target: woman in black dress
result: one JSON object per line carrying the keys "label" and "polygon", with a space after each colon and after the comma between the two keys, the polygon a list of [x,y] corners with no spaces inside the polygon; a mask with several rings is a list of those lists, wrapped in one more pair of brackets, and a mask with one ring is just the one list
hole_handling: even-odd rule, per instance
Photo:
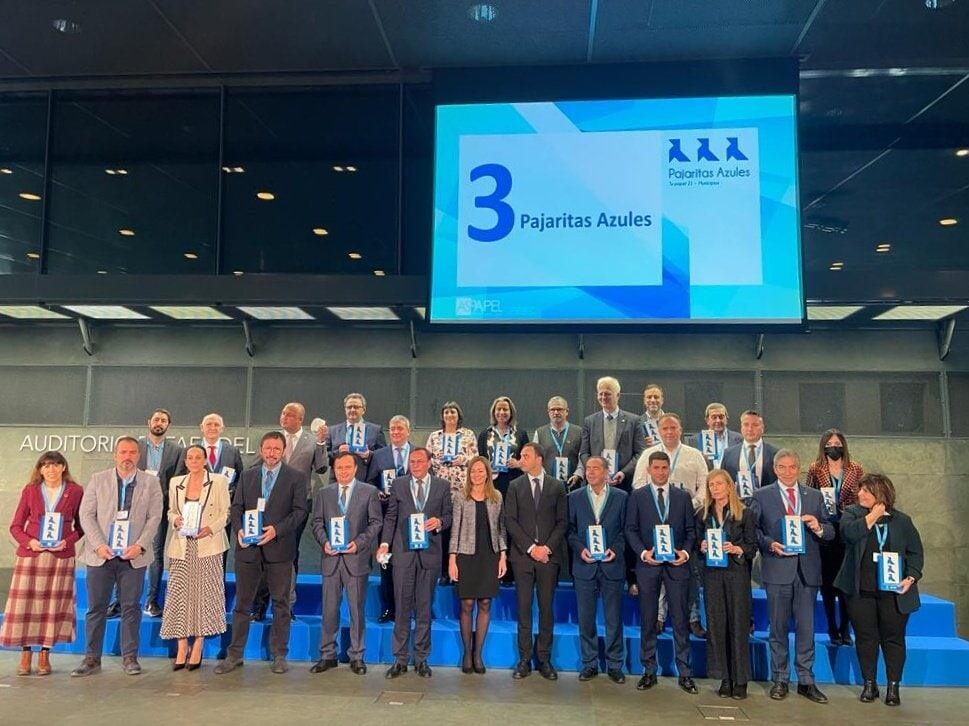
{"label": "woman in black dress", "polygon": [[[462,671],[466,673],[485,673],[482,653],[489,624],[491,599],[497,595],[499,580],[507,571],[506,558],[507,543],[502,507],[502,495],[494,487],[488,459],[479,455],[470,461],[465,487],[453,495],[453,514],[449,552],[449,576],[456,584],[458,596],[461,600],[460,628],[463,646]],[[477,619],[472,623],[475,604],[477,604]]]}
{"label": "woman in black dress", "polygon": [[[518,427],[516,409],[511,399],[506,396],[499,396],[493,401],[490,411],[490,426],[478,435],[478,453],[489,460],[489,466],[492,471],[491,478],[500,495],[505,496],[510,482],[521,475],[518,458],[523,445],[529,442],[528,432]],[[500,459],[497,450],[499,446],[503,447],[507,457],[503,471],[493,464]]]}
{"label": "woman in black dress", "polygon": [[[757,551],[756,517],[751,516],[737,495],[735,484],[728,473],[720,468],[708,473],[704,503],[697,516],[701,552],[704,556],[704,581],[707,622],[707,643],[708,677],[722,679],[718,694],[722,698],[743,699],[747,697],[747,684],[751,676],[749,649],[749,626],[752,607],[750,565]],[[712,528],[722,528],[724,551],[727,566],[715,566],[706,558],[707,550],[706,531]]]}

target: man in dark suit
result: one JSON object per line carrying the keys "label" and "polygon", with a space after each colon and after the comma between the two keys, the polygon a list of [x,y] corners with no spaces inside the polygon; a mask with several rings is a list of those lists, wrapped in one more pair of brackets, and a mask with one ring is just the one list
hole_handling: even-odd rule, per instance
{"label": "man in dark suit", "polygon": [[749,481],[751,493],[759,488],[772,485],[777,479],[773,464],[777,448],[762,439],[765,428],[763,418],[757,411],[747,410],[742,413],[740,418],[743,441],[728,448],[724,451],[721,467],[726,470],[737,484],[738,494],[747,506],[752,498],[745,489],[744,481]]}
{"label": "man in dark suit", "polygon": [[[372,452],[387,445],[381,425],[365,421],[366,398],[361,393],[350,393],[344,398],[345,420],[328,429],[327,446],[331,463],[337,453],[349,452],[355,454],[358,458],[356,478],[362,481],[366,479],[369,462]],[[331,474],[331,481],[335,479]]]}
{"label": "man in dark suit", "polygon": [[589,456],[604,456],[604,452],[611,451],[615,453],[616,461],[616,472],[610,483],[619,485],[626,491],[630,491],[633,475],[637,461],[644,448],[645,440],[641,433],[638,416],[619,408],[620,385],[617,379],[607,376],[597,380],[597,399],[601,407],[601,411],[585,418],[579,458],[583,466]]}
{"label": "man in dark suit", "polygon": [[[383,516],[386,516],[390,490],[393,480],[407,475],[409,471],[409,459],[410,449],[409,438],[411,427],[409,419],[402,415],[395,415],[390,420],[388,427],[390,441],[389,445],[374,452],[370,460],[367,477],[367,482],[378,489]],[[393,562],[390,561],[380,567],[381,580],[380,584],[381,612],[377,622],[382,623],[394,620],[395,614],[393,575]]]}
{"label": "man in dark suit", "polygon": [[[282,463],[286,441],[280,432],[273,431],[264,435],[260,444],[261,465],[252,467],[242,473],[231,507],[230,522],[236,531],[235,550],[236,596],[232,617],[232,638],[226,658],[214,669],[217,674],[229,673],[241,664],[249,632],[251,608],[261,579],[265,576],[271,595],[274,613],[270,637],[270,649],[273,656],[272,673],[285,673],[288,669],[287,658],[291,616],[290,597],[293,572],[292,564],[296,550],[296,533],[307,517],[306,490],[308,483],[306,475]],[[242,522],[245,512],[262,508],[263,537],[254,545],[243,544]]]}
{"label": "man in dark suit", "polygon": [[545,471],[551,476],[566,482],[568,489],[580,486],[583,476],[583,470],[579,460],[582,438],[582,426],[571,424],[568,420],[569,410],[566,398],[559,396],[554,396],[548,401],[547,408],[550,423],[536,429],[532,440],[542,448]]}
{"label": "man in dark suit", "polygon": [[[650,484],[634,491],[628,498],[626,521],[626,536],[632,551],[637,555],[636,576],[639,591],[641,640],[640,657],[645,672],[637,684],[637,690],[646,690],[656,685],[656,652],[658,603],[661,585],[665,588],[669,611],[673,625],[679,687],[690,694],[698,693],[691,671],[687,600],[690,571],[686,564],[694,548],[696,536],[694,512],[690,495],[685,491],[669,484],[670,458],[664,451],[654,451],[648,458]],[[670,526],[675,559],[666,563],[656,559],[655,526],[664,524]]]}
{"label": "man in dark suit", "polygon": [[[547,475],[543,467],[542,448],[532,441],[522,447],[519,459],[523,475],[510,482],[505,503],[506,528],[509,538],[508,559],[514,571],[518,614],[518,641],[519,661],[513,673],[515,680],[530,675],[533,650],[537,655],[539,673],[548,680],[557,680],[557,674],[550,662],[554,622],[553,603],[558,577],[560,547],[568,526],[567,502],[564,483]],[[532,605],[537,592],[539,614],[539,628],[534,644],[532,634]]]}
{"label": "man in dark suit", "polygon": [[712,402],[705,408],[705,422],[707,431],[712,431],[715,438],[714,452],[705,452],[699,434],[688,437],[687,444],[700,450],[704,455],[707,462],[708,470],[712,470],[716,468],[721,468],[724,454],[729,447],[739,444],[743,441],[742,435],[727,428],[728,418],[728,413],[724,404],[717,402]]}
{"label": "man in dark suit", "polygon": [[310,670],[314,673],[322,673],[337,666],[337,634],[340,628],[340,608],[345,590],[350,614],[350,647],[348,651],[351,672],[363,676],[367,670],[364,660],[365,630],[365,604],[372,561],[373,543],[379,535],[382,524],[381,510],[376,488],[354,478],[356,459],[351,453],[337,454],[334,460],[336,482],[319,490],[314,498],[312,532],[323,548],[322,574],[323,578],[323,612],[320,647],[320,658]]}
{"label": "man in dark suit", "polygon": [[[769,692],[772,699],[781,700],[788,695],[790,677],[788,633],[792,614],[795,622],[795,665],[798,682],[797,692],[814,702],[825,703],[828,699],[814,684],[813,666],[815,655],[814,630],[814,609],[821,578],[820,541],[834,539],[835,531],[829,520],[821,491],[801,485],[798,480],[800,464],[798,455],[789,449],[779,449],[774,456],[773,462],[777,480],[776,486],[763,486],[755,492],[751,508],[758,521],[758,541],[762,559],[762,580],[766,589],[770,624],[770,642],[773,685]],[[786,516],[797,516],[803,522],[805,554],[789,554],[784,550],[782,531]]]}
{"label": "man in dark suit", "polygon": [[[412,448],[409,459],[410,476],[399,477],[393,481],[381,535],[378,560],[391,553],[395,564],[394,587],[395,591],[396,617],[393,636],[393,650],[395,662],[386,673],[386,678],[396,678],[407,671],[411,615],[415,620],[414,643],[416,672],[423,678],[433,675],[427,661],[431,645],[431,611],[435,588],[441,571],[443,551],[441,533],[451,527],[452,505],[450,485],[448,481],[428,474],[431,457],[427,448]],[[413,538],[422,518],[427,547],[421,548]]]}
{"label": "man in dark suit", "polygon": [[[606,462],[600,457],[588,457],[585,471],[587,486],[572,492],[568,497],[569,524],[568,537],[573,559],[572,569],[577,602],[581,651],[583,666],[578,678],[585,682],[598,675],[598,637],[596,623],[597,600],[601,597],[605,622],[605,648],[608,678],[616,683],[625,683],[623,664],[625,660],[625,645],[622,622],[622,601],[625,576],[625,523],[627,493],[606,483]],[[589,549],[589,526],[601,525],[604,538],[605,559],[596,560]]]}
{"label": "man in dark suit", "polygon": [[[225,427],[222,416],[217,413],[210,413],[204,417],[200,425],[202,436],[201,444],[206,451],[207,463],[207,468],[210,472],[223,474],[229,481],[230,496],[234,496],[235,491],[244,467],[242,458],[238,448],[222,438]],[[185,472],[184,461],[179,465],[179,471]]]}

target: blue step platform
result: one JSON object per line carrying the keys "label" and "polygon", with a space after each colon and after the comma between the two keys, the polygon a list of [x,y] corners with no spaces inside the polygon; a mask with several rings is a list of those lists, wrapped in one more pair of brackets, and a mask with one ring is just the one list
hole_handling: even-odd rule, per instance
{"label": "blue step platform", "polygon": [[[955,604],[923,593],[921,609],[910,617],[907,640],[908,652],[904,680],[905,686],[969,686],[969,642],[957,638]],[[321,627],[321,578],[317,573],[298,576],[296,604],[290,639],[290,659],[296,661],[316,661]],[[517,609],[514,587],[502,587],[492,607],[492,621],[484,658],[491,668],[512,668],[517,661],[516,631]],[[462,649],[458,625],[459,602],[451,586],[437,588],[433,610],[431,666],[458,666]],[[577,671],[581,667],[575,592],[570,584],[561,582],[554,601],[555,619],[553,662],[559,669]],[[854,648],[832,646],[827,636],[823,609],[818,599],[815,618],[816,642],[815,678],[820,682],[861,683],[861,675]],[[392,623],[382,624],[375,622],[380,613],[379,578],[372,576],[367,600],[366,659],[372,663],[392,663]],[[770,680],[766,594],[761,590],[753,590],[755,633],[750,644],[754,680]],[[640,632],[638,606],[634,598],[626,596],[623,614],[627,652],[626,667],[631,674],[641,672],[639,661]],[[147,656],[174,656],[175,643],[160,639],[161,618],[142,617],[140,654]],[[55,648],[60,652],[83,653],[85,642],[83,622],[87,607],[85,570],[77,571],[78,640]],[[245,656],[249,659],[269,659],[269,621],[251,625]],[[669,628],[659,637],[657,657],[661,675],[676,675],[672,636]],[[691,636],[693,673],[700,678],[706,675],[706,642]],[[119,619],[108,620],[104,649],[107,654],[120,654]],[[229,642],[229,633],[206,642],[205,658],[213,659],[222,653]],[[340,639],[343,658],[349,644],[348,615],[344,604]],[[231,604],[235,594],[234,575],[227,575],[227,600]],[[879,681],[886,678],[880,664]],[[599,612],[600,636],[604,633]],[[791,634],[792,662],[794,648]]]}

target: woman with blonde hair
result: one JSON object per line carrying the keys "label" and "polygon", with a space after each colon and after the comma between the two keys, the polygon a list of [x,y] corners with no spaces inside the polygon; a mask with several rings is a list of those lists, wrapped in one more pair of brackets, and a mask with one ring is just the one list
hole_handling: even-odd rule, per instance
{"label": "woman with blonde hair", "polygon": [[[518,427],[516,406],[508,396],[498,396],[492,403],[489,414],[491,425],[478,435],[478,454],[488,458],[495,488],[505,497],[510,482],[521,475],[518,458],[522,448],[529,440],[528,432]],[[502,471],[493,465],[496,460],[505,462]],[[498,447],[502,447],[504,454],[500,457]]]}
{"label": "woman with blonde hair", "polygon": [[[756,517],[751,516],[738,496],[734,482],[726,470],[714,469],[707,476],[703,505],[697,516],[701,551],[704,555],[704,585],[707,622],[707,645],[708,677],[722,679],[718,694],[722,698],[744,699],[747,695],[747,684],[751,676],[749,649],[749,626],[752,607],[750,565],[757,551]],[[718,530],[722,537],[722,557],[714,557],[718,553],[708,552],[707,530]]]}
{"label": "woman with blonde hair", "polygon": [[[449,577],[456,582],[457,594],[461,601],[460,627],[463,646],[462,671],[466,673],[485,673],[482,652],[490,621],[490,603],[498,592],[499,580],[507,570],[506,555],[507,545],[501,494],[494,486],[488,458],[478,455],[469,462],[467,480],[462,490],[455,492],[453,499],[449,565]],[[471,623],[475,604],[477,604],[477,618]]]}

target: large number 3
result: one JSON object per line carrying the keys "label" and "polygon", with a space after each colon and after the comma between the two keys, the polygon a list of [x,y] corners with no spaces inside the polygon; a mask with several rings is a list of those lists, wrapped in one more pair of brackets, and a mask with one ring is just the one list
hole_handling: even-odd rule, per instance
{"label": "large number 3", "polygon": [[512,185],[512,178],[508,169],[504,166],[492,163],[478,166],[470,171],[470,181],[474,182],[483,177],[488,177],[493,179],[495,183],[495,189],[491,194],[476,196],[474,200],[475,207],[493,210],[497,217],[495,225],[491,228],[485,229],[476,227],[472,225],[468,225],[468,236],[475,241],[486,242],[493,242],[504,238],[510,233],[514,225],[514,210],[507,202],[503,201],[511,191]]}

